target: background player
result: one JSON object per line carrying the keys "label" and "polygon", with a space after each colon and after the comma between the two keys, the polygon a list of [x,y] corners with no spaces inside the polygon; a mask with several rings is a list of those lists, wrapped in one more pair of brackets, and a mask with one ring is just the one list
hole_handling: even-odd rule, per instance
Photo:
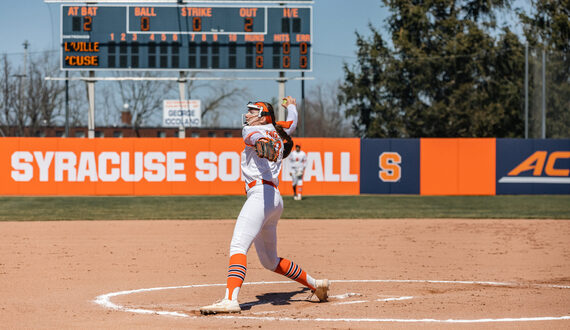
{"label": "background player", "polygon": [[276,227],[283,210],[283,200],[278,189],[282,160],[288,156],[294,144],[290,136],[297,126],[297,112],[295,99],[289,96],[284,101],[282,105],[288,109],[287,122],[275,122],[275,116],[271,104],[264,102],[249,103],[248,110],[244,117],[244,127],[242,131],[245,147],[242,153],[241,170],[245,179],[247,199],[236,221],[230,247],[230,256],[225,296],[222,300],[211,305],[200,308],[201,314],[224,313],[233,313],[241,311],[238,300],[238,295],[247,271],[247,253],[253,242],[261,263],[265,268],[285,276],[302,284],[310,289],[320,301],[326,301],[328,296],[329,280],[316,280],[292,261],[278,257]]}
{"label": "background player", "polygon": [[288,159],[290,163],[290,171],[292,179],[292,183],[294,195],[294,200],[302,200],[302,195],[303,177],[306,165],[307,157],[304,151],[301,150],[301,145],[297,144],[294,151],[289,155]]}

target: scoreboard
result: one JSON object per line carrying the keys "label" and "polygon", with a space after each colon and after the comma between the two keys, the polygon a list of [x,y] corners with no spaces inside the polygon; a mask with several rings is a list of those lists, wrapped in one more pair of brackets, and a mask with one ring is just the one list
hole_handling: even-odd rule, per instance
{"label": "scoreboard", "polygon": [[176,71],[229,70],[286,71],[312,71],[312,6],[282,6],[270,5],[248,6],[136,5],[99,6],[95,5],[61,5],[61,70],[172,70]]}

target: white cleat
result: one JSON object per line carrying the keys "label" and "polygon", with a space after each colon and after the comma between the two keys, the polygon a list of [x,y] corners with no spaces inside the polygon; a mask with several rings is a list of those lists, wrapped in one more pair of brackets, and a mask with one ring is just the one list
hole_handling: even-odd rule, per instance
{"label": "white cleat", "polygon": [[316,290],[313,292],[321,302],[327,301],[328,297],[328,292],[330,285],[329,280],[327,279],[324,279],[320,280],[316,280],[315,283]]}
{"label": "white cleat", "polygon": [[201,307],[200,310],[201,314],[205,315],[221,313],[240,313],[241,309],[237,300],[223,299],[211,305]]}

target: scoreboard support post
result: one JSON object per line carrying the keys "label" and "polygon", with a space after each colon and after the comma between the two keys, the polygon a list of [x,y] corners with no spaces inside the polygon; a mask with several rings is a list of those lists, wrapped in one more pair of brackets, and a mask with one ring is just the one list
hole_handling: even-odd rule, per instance
{"label": "scoreboard support post", "polygon": [[65,78],[66,76],[65,85],[65,137],[69,137],[70,116],[69,99],[69,71],[65,71]]}
{"label": "scoreboard support post", "polygon": [[302,120],[300,120],[301,124],[301,137],[305,137],[305,88],[305,77],[304,72],[301,72],[301,78],[302,76],[301,83],[301,106],[302,116]]}
{"label": "scoreboard support post", "polygon": [[[95,80],[91,79],[92,80],[87,80],[89,109],[88,118],[88,138],[93,139],[95,136]],[[89,71],[89,77],[94,79],[95,75],[95,71]]]}
{"label": "scoreboard support post", "polygon": [[283,72],[279,72],[279,79],[277,80],[278,84],[278,105],[277,120],[279,121],[283,121],[287,118],[285,118],[285,113],[283,107],[281,106],[282,102],[285,97],[285,84],[286,80],[284,79],[285,73]]}
{"label": "scoreboard support post", "polygon": [[[179,74],[178,84],[179,88],[179,97],[181,102],[186,100],[186,83],[187,81],[185,77],[185,73],[182,71],[180,71]],[[182,118],[181,123],[179,127],[179,138],[185,138],[185,131],[186,129],[184,125],[184,110],[182,113]]]}

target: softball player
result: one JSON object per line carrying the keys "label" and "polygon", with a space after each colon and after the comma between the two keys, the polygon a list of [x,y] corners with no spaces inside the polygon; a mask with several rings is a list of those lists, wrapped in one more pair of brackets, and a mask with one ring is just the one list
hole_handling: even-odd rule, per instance
{"label": "softball player", "polygon": [[294,200],[302,200],[302,195],[303,177],[306,165],[307,159],[305,152],[301,150],[301,145],[297,144],[294,151],[290,154],[289,158],[290,166],[290,172],[292,179],[292,183],[294,195]]}
{"label": "softball player", "polygon": [[225,297],[214,304],[200,308],[201,314],[236,313],[241,311],[238,301],[238,295],[246,275],[247,265],[247,253],[253,242],[262,265],[268,269],[298,282],[310,289],[321,302],[328,298],[329,280],[317,280],[313,278],[292,261],[278,257],[276,227],[283,210],[283,201],[278,188],[279,182],[278,178],[283,159],[287,157],[291,151],[293,144],[290,134],[296,129],[297,120],[296,100],[289,96],[283,100],[283,106],[288,109],[287,122],[276,122],[273,108],[269,103],[263,102],[249,103],[247,112],[244,116],[244,127],[242,131],[245,147],[242,153],[241,169],[244,178],[247,197],[236,222],[230,246],[230,256]]}

